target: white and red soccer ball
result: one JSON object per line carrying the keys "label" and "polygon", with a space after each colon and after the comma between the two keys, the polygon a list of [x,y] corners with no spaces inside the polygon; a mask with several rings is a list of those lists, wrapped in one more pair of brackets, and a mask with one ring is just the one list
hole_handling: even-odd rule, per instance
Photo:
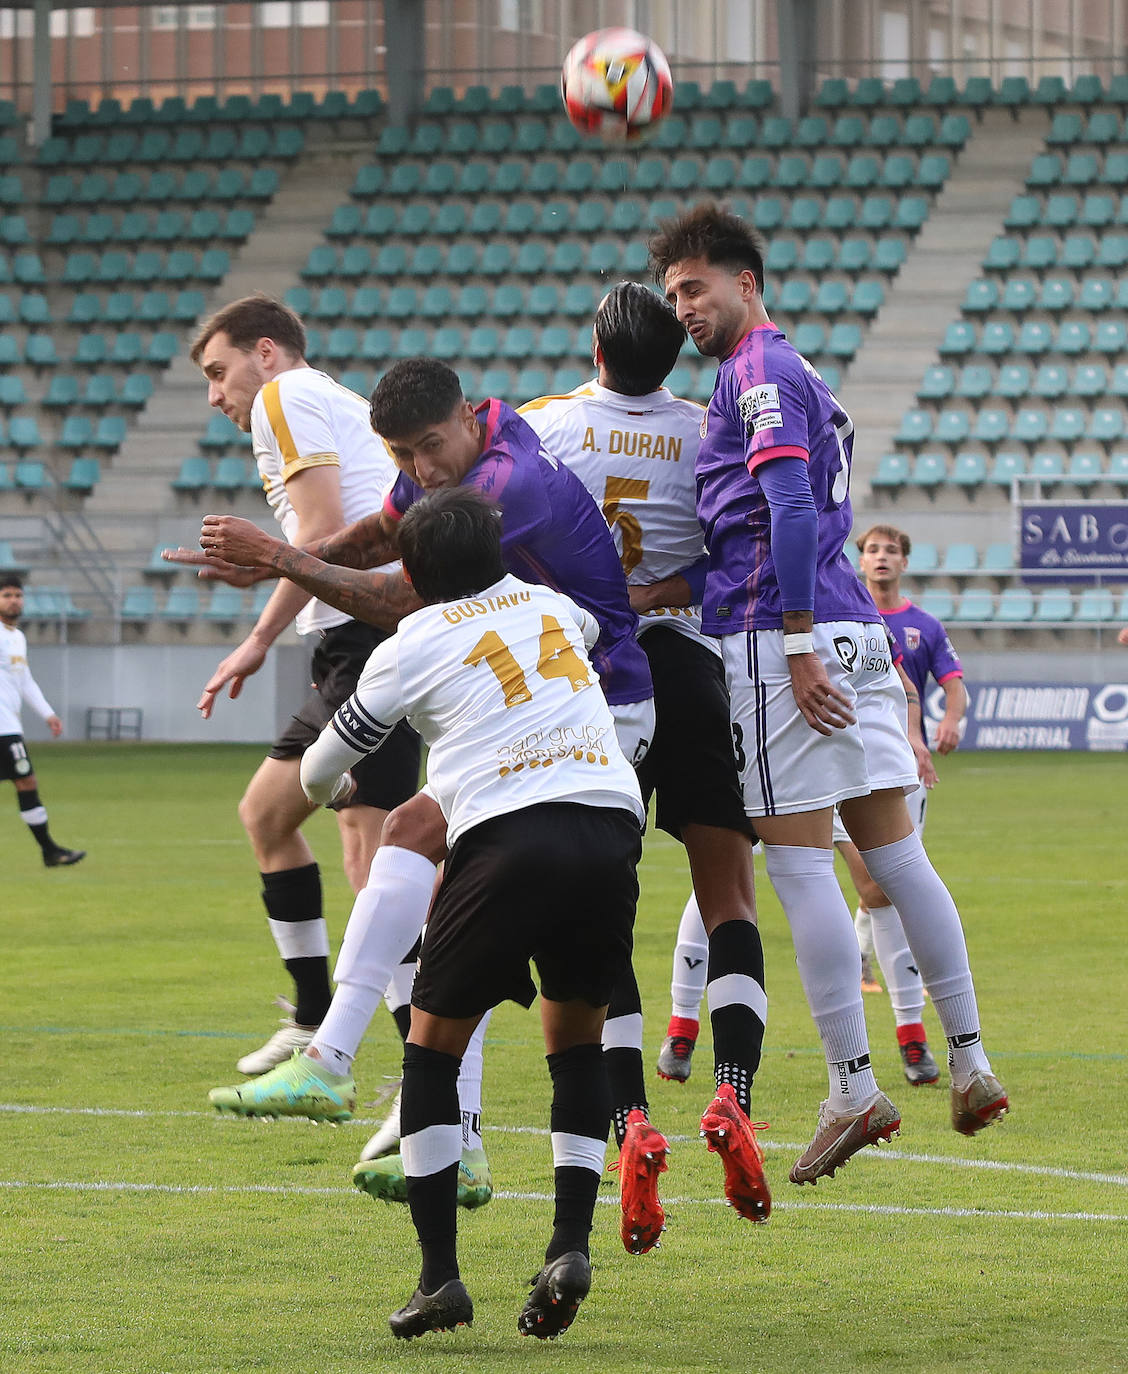
{"label": "white and red soccer ball", "polygon": [[631,141],[642,137],[668,114],[673,104],[673,81],[667,59],[657,45],[643,35],[627,28],[608,28],[593,32],[580,39],[568,52],[561,72],[561,93],[567,117],[581,133],[611,141]]}

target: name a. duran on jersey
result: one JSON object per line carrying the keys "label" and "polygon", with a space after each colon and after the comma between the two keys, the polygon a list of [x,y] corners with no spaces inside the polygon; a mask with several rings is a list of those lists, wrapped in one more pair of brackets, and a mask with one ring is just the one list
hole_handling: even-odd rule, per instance
{"label": "name a. duran on jersey", "polygon": [[356,749],[368,753],[378,748],[392,731],[395,726],[382,723],[364,710],[353,695],[346,701],[333,717],[332,724],[339,737],[347,744]]}
{"label": "name a. duran on jersey", "polygon": [[585,726],[557,726],[547,730],[538,730],[514,740],[511,744],[499,750],[499,776],[504,777],[512,773],[519,773],[526,768],[548,767],[562,760],[607,766],[609,762],[604,744],[607,731],[601,726],[589,725]]}
{"label": "name a. duran on jersey", "polygon": [[457,624],[466,619],[513,607],[530,600],[530,591],[524,591],[499,597],[487,597],[466,602],[448,605],[443,611],[443,617],[452,625]]}
{"label": "name a. duran on jersey", "polygon": [[[606,452],[630,457],[675,462],[681,461],[682,437],[631,430],[623,430],[612,428],[608,430]],[[596,440],[594,428],[588,426],[585,431],[581,448],[581,452],[603,452]]]}

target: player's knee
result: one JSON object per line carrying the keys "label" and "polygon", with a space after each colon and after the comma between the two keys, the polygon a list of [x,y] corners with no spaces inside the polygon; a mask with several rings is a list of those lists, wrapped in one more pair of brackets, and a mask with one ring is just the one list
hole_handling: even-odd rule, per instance
{"label": "player's knee", "polygon": [[446,854],[446,823],[437,805],[419,806],[417,797],[389,812],[381,833],[381,845],[409,849],[438,863]]}

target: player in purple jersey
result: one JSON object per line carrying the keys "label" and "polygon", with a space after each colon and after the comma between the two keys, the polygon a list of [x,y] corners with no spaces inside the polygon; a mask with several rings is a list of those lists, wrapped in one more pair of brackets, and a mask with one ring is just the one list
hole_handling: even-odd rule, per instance
{"label": "player in purple jersey", "polygon": [[753,232],[741,219],[708,203],[663,223],[649,245],[655,276],[701,354],[720,360],[715,390],[705,416],[697,466],[698,508],[709,551],[703,628],[721,637],[745,805],[764,844],[768,872],[791,926],[799,970],[826,1055],[830,1088],[812,1143],[790,1170],[793,1183],[813,1182],[844,1164],[862,1145],[890,1138],[901,1116],[873,1079],[860,992],[860,957],[849,914],[833,868],[832,821],[835,804],[874,877],[897,905],[949,1041],[953,1127],[971,1135],[1005,1112],[1007,1100],[982,1048],[977,1007],[958,911],[914,832],[903,796],[916,786],[917,767],[903,725],[906,703],[879,614],[842,553],[852,520],[848,494],[853,425],[835,396],[769,319],[763,303],[763,257]]}
{"label": "player in purple jersey", "polygon": [[[200,543],[225,572],[228,566],[269,568],[362,620],[390,629],[421,604],[401,572],[382,574],[352,569],[378,566],[396,558],[396,527],[404,512],[425,492],[462,485],[475,487],[501,507],[503,558],[507,571],[564,592],[596,617],[602,628],[591,657],[616,718],[616,732],[627,759],[641,758],[654,732],[653,696],[647,659],[635,638],[636,618],[611,532],[582,482],[545,451],[528,424],[498,400],[474,408],[464,397],[457,374],[436,359],[413,359],[394,364],[373,393],[371,418],[401,471],[381,511],[316,546],[317,558],[269,536],[249,522],[230,517],[207,517]],[[408,955],[424,923],[439,864],[446,854],[446,824],[437,803],[425,790],[388,816],[367,885],[353,910],[334,974],[338,987],[321,1028],[305,1055],[343,1104],[356,1097],[350,1069],[363,1034],[396,967]],[[246,1114],[309,1115],[321,1110],[320,1095],[296,1083],[292,1062],[243,1086],[212,1091],[216,1107]],[[460,1198],[469,1207],[489,1201],[490,1183],[480,1137],[480,1059],[484,1020],[465,1059],[462,1083],[464,1145]],[[399,1156],[367,1161],[368,1150],[354,1173],[358,1186],[386,1200],[406,1201],[406,1181]]]}
{"label": "player in purple jersey", "polygon": [[[902,653],[902,667],[918,700],[923,700],[930,675],[943,687],[947,706],[936,735],[936,750],[944,755],[957,747],[967,703],[961,664],[941,622],[904,597],[900,584],[912,548],[908,535],[891,525],[874,525],[855,541],[860,554],[860,569],[865,583]],[[896,1020],[896,1033],[906,1079],[913,1086],[938,1082],[939,1070],[929,1048],[923,1023],[924,989],[896,908],[870,876],[858,852],[841,826],[835,823],[835,843],[846,862],[859,898],[854,924],[863,958],[863,991],[880,991],[869,962],[875,954],[884,974]],[[906,800],[917,833],[923,834],[927,793],[937,778],[930,756],[918,760],[921,785]]]}

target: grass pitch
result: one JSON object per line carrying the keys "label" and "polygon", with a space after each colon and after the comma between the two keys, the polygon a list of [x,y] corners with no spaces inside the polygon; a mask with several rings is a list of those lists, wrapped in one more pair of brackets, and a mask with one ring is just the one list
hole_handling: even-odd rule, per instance
{"label": "grass pitch", "polygon": [[[0,1099],[0,1252],[6,1257],[0,1319],[0,1370],[103,1371],[571,1371],[1127,1369],[1125,1255],[1128,1251],[1122,931],[1128,888],[1123,862],[1124,758],[1112,755],[958,755],[942,762],[926,839],[964,914],[989,1053],[1014,1103],[1008,1119],[969,1141],[949,1129],[947,1089],[909,1089],[901,1077],[887,998],[866,998],[877,1075],[903,1111],[903,1133],[888,1149],[862,1151],[836,1179],[802,1190],[787,1183],[787,1169],[810,1137],[826,1077],[781,913],[765,880],[758,885],[771,1000],[767,1043],[753,1114],[772,1123],[764,1141],[776,1205],[769,1225],[753,1228],[721,1205],[721,1165],[697,1137],[697,1120],[712,1091],[707,1035],[687,1086],[651,1079],[653,1119],[674,1141],[663,1193],[671,1223],[661,1250],[633,1259],[620,1247],[614,1175],[605,1183],[592,1246],[596,1281],[570,1332],[556,1344],[519,1338],[515,1322],[551,1224],[547,1081],[536,1015],[505,1006],[495,1015],[486,1053],[486,1138],[498,1194],[485,1210],[461,1218],[461,1262],[477,1307],[473,1329],[397,1344],[385,1320],[413,1291],[418,1256],[406,1210],[377,1205],[350,1187],[349,1170],[381,1110],[340,1128],[222,1120],[207,1107],[206,1089],[238,1078],[232,1064],[272,1029],[271,996],[287,989],[264,927],[253,863],[233,811],[242,786],[262,754],[255,748],[44,746],[35,755],[56,836],[91,853],[77,868],[45,871],[4,788],[4,1068]],[[671,939],[688,885],[679,847],[655,832],[647,840],[637,944],[651,1066],[666,1023]],[[356,1066],[362,1103],[372,1103],[398,1066],[390,1019],[381,1012]],[[349,905],[330,816],[317,815],[308,829],[322,861],[331,931],[338,940]],[[930,1007],[925,1019],[937,1051],[943,1042]]]}

